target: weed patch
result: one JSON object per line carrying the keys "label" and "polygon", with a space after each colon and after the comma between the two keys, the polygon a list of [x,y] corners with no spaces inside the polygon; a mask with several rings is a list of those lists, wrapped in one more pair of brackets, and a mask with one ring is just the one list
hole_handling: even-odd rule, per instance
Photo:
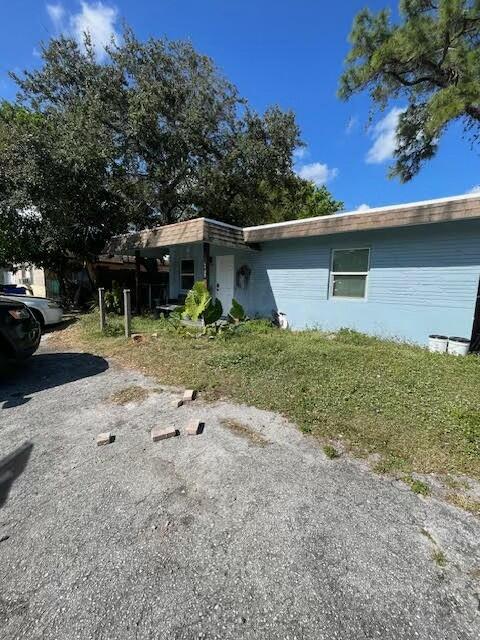
{"label": "weed patch", "polygon": [[475,500],[461,494],[451,494],[447,496],[447,501],[453,505],[469,512],[477,516],[480,516],[480,501]]}
{"label": "weed patch", "polygon": [[323,450],[326,456],[330,459],[334,459],[340,457],[340,455],[338,451],[333,446],[329,445],[324,445]]}
{"label": "weed patch", "polygon": [[120,405],[124,405],[133,402],[141,402],[147,398],[152,391],[143,387],[132,385],[116,392],[109,396],[108,400],[112,403]]}
{"label": "weed patch", "polygon": [[431,493],[429,486],[425,483],[419,480],[415,479],[410,476],[408,476],[401,479],[410,486],[411,490],[415,493],[420,495],[427,496]]}
{"label": "weed patch", "polygon": [[236,435],[241,437],[247,440],[256,446],[263,447],[271,443],[260,434],[243,423],[233,419],[221,419],[221,425]]}
{"label": "weed patch", "polygon": [[447,559],[445,554],[442,550],[437,548],[438,549],[434,549],[432,553],[432,557],[435,563],[440,567],[445,567],[447,563]]}

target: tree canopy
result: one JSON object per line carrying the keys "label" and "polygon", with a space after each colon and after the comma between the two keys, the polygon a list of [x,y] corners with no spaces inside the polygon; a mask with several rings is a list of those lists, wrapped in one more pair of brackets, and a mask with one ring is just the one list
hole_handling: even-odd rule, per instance
{"label": "tree canopy", "polygon": [[152,39],[141,43],[127,27],[120,42],[107,48],[108,55],[99,62],[88,34],[82,47],[73,39],[59,36],[41,47],[42,65],[37,69],[11,75],[20,88],[16,105],[3,103],[0,108],[0,262],[13,264],[25,261],[59,270],[73,256],[87,261],[96,256],[110,235],[153,225],[165,224],[203,215],[239,225],[252,225],[304,214],[310,203],[316,210],[335,206],[335,200],[321,204],[315,188],[296,176],[293,165],[293,151],[303,144],[294,114],[272,105],[262,116],[253,110],[207,56],[201,55],[187,42]]}
{"label": "tree canopy", "polygon": [[480,129],[480,0],[400,0],[400,23],[393,23],[389,9],[375,14],[366,8],[357,14],[350,35],[351,49],[346,58],[346,69],[340,80],[339,97],[347,99],[357,92],[368,90],[374,104],[383,109],[391,99],[407,99],[407,108],[399,117],[395,163],[390,173],[399,177],[403,181],[408,181],[419,171],[423,163],[435,155],[440,138],[449,123],[460,119],[473,142],[478,142]]}

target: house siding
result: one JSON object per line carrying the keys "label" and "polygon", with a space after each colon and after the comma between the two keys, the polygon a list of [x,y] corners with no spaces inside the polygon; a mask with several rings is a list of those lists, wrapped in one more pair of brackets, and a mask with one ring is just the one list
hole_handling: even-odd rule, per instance
{"label": "house siding", "polygon": [[[335,330],[346,327],[371,334],[425,344],[430,333],[440,333],[470,337],[480,274],[480,221],[465,221],[398,229],[333,235],[324,237],[264,242],[260,253],[245,258],[253,271],[248,294],[243,293],[243,301],[250,315],[270,316],[272,309],[285,312],[291,326],[297,329],[316,327],[327,330]],[[367,285],[367,298],[363,300],[342,300],[329,297],[330,262],[333,248],[370,247],[370,268]]]}
{"label": "house siding", "polygon": [[[243,264],[251,269],[250,281],[245,290],[234,284],[234,297],[244,306],[250,317],[271,317],[273,311],[280,311],[286,314],[291,327],[295,329],[316,328],[334,331],[344,327],[379,336],[426,344],[431,333],[470,337],[471,333],[480,274],[480,219],[392,229],[358,232],[262,242],[258,251],[211,246],[210,282],[213,294],[216,286],[215,255],[235,255],[235,274]],[[366,299],[358,300],[335,299],[329,296],[330,265],[333,248],[370,248],[370,263]],[[170,289],[172,298],[180,293],[180,259],[185,258],[195,259],[195,276],[197,280],[203,278],[203,245],[198,243],[171,248]]]}

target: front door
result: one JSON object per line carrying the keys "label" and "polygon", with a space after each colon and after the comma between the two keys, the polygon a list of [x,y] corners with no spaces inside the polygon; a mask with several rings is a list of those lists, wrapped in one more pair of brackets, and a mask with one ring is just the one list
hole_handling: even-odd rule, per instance
{"label": "front door", "polygon": [[232,299],[234,294],[234,255],[216,256],[216,298],[220,300],[223,310],[223,315],[226,316],[231,308]]}

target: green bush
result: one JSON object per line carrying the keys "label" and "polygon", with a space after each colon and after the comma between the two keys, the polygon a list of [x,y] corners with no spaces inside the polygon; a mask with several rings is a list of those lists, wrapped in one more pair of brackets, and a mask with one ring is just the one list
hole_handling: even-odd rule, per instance
{"label": "green bush", "polygon": [[209,291],[204,281],[197,281],[186,296],[184,308],[182,312],[182,317],[195,321],[202,319],[205,325],[214,325],[221,318],[223,310],[220,300],[213,300]]}
{"label": "green bush", "polygon": [[245,311],[243,307],[239,302],[232,298],[232,306],[229,312],[228,317],[231,322],[238,323],[246,321],[247,317]]}
{"label": "green bush", "polygon": [[105,293],[105,306],[107,313],[111,313],[122,314],[122,293],[120,285],[116,281],[112,281],[112,290],[107,290]]}

